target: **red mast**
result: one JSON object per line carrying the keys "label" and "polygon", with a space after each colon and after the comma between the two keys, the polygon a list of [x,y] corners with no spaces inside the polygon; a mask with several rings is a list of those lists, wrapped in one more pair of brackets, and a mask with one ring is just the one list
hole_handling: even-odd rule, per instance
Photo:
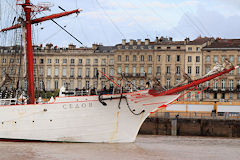
{"label": "red mast", "polygon": [[[32,43],[31,28],[31,24],[38,23],[49,20],[65,16],[75,13],[80,13],[81,10],[78,9],[76,10],[55,14],[48,16],[43,17],[36,19],[31,20],[31,12],[35,12],[31,9],[35,7],[30,3],[30,0],[25,0],[25,3],[21,4],[24,10],[26,18],[25,24],[26,30],[26,46],[27,64],[28,82],[28,88],[29,104],[34,104],[35,101],[34,86],[33,62],[33,52]],[[8,31],[14,29],[19,28],[23,25],[21,24],[17,24],[10,27],[0,30],[0,32]]]}
{"label": "red mast", "polygon": [[31,6],[30,1],[31,0],[25,0],[25,5],[23,5],[24,11],[25,11],[26,21],[25,25],[26,27],[26,48],[27,62],[28,84],[28,88],[29,104],[34,104],[35,100],[34,86],[34,82],[33,65],[33,54],[32,43],[31,26],[31,8],[28,6]]}

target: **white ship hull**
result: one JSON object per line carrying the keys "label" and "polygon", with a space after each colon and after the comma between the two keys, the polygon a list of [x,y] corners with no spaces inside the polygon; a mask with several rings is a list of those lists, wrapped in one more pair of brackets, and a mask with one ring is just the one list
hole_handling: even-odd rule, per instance
{"label": "white ship hull", "polygon": [[120,95],[105,95],[101,98],[113,98],[108,100],[102,100],[108,105],[104,106],[100,101],[98,96],[61,97],[56,98],[54,103],[48,104],[22,105],[0,106],[0,139],[28,140],[51,141],[76,142],[107,142],[111,143],[120,142],[132,142],[134,141],[141,126],[145,119],[149,116],[150,112],[156,111],[159,106],[168,103],[176,99],[179,95],[171,95],[156,97],[149,95],[147,90],[137,92],[122,94],[128,98],[122,98],[120,103]]}

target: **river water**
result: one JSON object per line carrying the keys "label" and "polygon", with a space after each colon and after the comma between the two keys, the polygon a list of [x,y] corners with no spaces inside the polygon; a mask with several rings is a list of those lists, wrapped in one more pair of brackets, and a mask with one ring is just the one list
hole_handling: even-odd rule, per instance
{"label": "river water", "polygon": [[63,143],[19,142],[0,142],[0,160],[114,160],[118,159],[123,160],[240,160],[240,139],[224,138],[195,137],[189,137],[161,136],[139,135],[137,138],[135,143],[111,144],[95,143]]}

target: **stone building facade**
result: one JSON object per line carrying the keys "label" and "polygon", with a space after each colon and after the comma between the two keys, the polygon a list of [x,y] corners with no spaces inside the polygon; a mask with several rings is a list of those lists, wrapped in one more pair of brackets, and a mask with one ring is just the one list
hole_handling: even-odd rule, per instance
{"label": "stone building facade", "polygon": [[[191,41],[187,38],[183,41],[173,41],[172,38],[157,37],[153,42],[148,39],[143,40],[129,40],[131,41],[122,40],[122,43],[114,46],[93,45],[91,48],[77,48],[73,45],[70,45],[66,48],[59,48],[49,44],[44,47],[40,46],[34,46],[34,64],[35,86],[36,90],[41,90],[45,89],[51,91],[58,89],[63,85],[67,86],[69,89],[96,88],[99,90],[106,86],[108,87],[114,84],[106,78],[102,73],[106,74],[110,78],[122,86],[128,86],[129,81],[139,89],[145,88],[148,81],[151,85],[154,79],[158,79],[166,89],[174,86],[183,80],[183,74],[186,73],[193,79],[197,79],[211,70],[216,62],[221,63],[224,58],[228,58],[234,65],[240,65],[240,40],[212,39],[214,38],[200,37]],[[205,91],[198,95],[196,90],[186,94],[183,100],[200,101],[216,101],[220,99],[231,101],[236,101],[240,100],[240,94],[237,92],[240,85],[240,70],[236,70],[223,78],[218,82]],[[20,47],[0,47],[0,57],[1,61],[0,68],[1,79],[6,72],[16,80],[18,76],[18,69],[20,66],[21,75],[23,75],[24,67],[23,63],[24,57]],[[26,88],[26,83],[24,78],[20,76],[21,86]],[[197,86],[201,90],[212,82]],[[124,74],[124,82],[122,79]]]}

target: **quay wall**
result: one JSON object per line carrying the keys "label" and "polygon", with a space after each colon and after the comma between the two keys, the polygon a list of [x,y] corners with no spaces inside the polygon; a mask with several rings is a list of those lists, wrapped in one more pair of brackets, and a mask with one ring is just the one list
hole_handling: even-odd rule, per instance
{"label": "quay wall", "polygon": [[140,134],[162,135],[167,135],[188,136],[207,136],[226,137],[240,137],[240,120],[238,119],[232,120],[234,119],[218,119],[186,118],[168,118],[154,117],[150,117],[145,120],[145,121],[141,127],[139,133]]}

